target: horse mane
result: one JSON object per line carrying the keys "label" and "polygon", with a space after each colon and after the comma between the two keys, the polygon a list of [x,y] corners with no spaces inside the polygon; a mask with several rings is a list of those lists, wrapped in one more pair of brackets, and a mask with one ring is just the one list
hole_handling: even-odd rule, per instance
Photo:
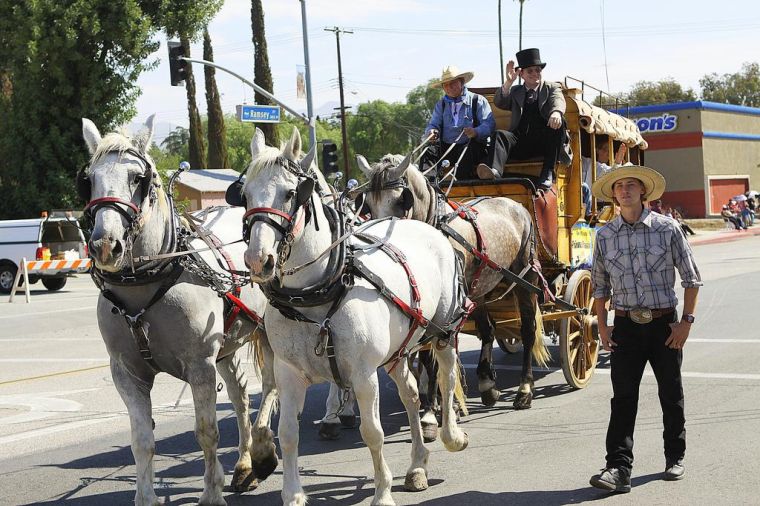
{"label": "horse mane", "polygon": [[370,187],[370,191],[380,191],[389,180],[388,170],[397,166],[403,162],[404,158],[402,155],[396,154],[386,154],[376,163],[372,165],[372,171],[369,177]]}
{"label": "horse mane", "polygon": [[134,147],[130,138],[124,130],[120,132],[113,132],[106,134],[98,144],[96,150],[93,154],[90,160],[90,166],[101,160],[106,154],[115,151],[121,154],[127,150]]}
{"label": "horse mane", "polygon": [[[263,169],[276,161],[282,155],[285,146],[284,142],[279,149],[269,146],[264,146],[262,150],[258,153],[257,158],[251,162],[246,170],[246,178],[247,180],[259,174]],[[328,185],[324,176],[314,163],[309,169],[315,176],[322,188],[328,188]]]}

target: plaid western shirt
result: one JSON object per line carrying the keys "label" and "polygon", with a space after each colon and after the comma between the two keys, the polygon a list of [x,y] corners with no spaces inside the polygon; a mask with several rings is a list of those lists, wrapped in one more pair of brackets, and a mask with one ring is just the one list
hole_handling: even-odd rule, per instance
{"label": "plaid western shirt", "polygon": [[685,288],[702,286],[701,278],[690,247],[678,223],[671,218],[644,209],[638,221],[632,225],[625,222],[620,215],[598,230],[594,250],[592,272],[594,298],[612,297],[612,307],[626,310],[638,307],[657,309],[676,307],[679,302],[674,289],[675,281],[675,268],[679,271],[682,281],[681,285]]}

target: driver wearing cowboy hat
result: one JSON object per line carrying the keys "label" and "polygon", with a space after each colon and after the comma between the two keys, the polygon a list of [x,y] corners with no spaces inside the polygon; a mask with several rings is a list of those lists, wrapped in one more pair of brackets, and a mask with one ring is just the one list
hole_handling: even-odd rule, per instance
{"label": "driver wearing cowboy hat", "polygon": [[506,153],[489,147],[489,141],[495,130],[495,122],[488,100],[484,97],[468,90],[465,85],[475,76],[472,72],[460,72],[456,66],[448,66],[443,69],[440,80],[433,82],[430,86],[434,88],[442,87],[445,95],[435,106],[430,120],[425,131],[425,137],[431,136],[432,143],[422,157],[422,167],[428,167],[438,162],[442,156],[451,163],[452,167],[456,166],[456,179],[471,179],[475,177],[475,168],[479,163],[497,164],[501,167],[506,159]]}
{"label": "driver wearing cowboy hat", "polygon": [[[641,166],[621,166],[612,169],[595,181],[591,189],[598,199],[615,202],[621,209],[620,215],[598,230],[594,250],[592,272],[594,307],[598,316],[598,330],[604,349],[611,352],[610,360],[613,395],[606,441],[606,465],[602,472],[592,477],[590,483],[595,487],[614,492],[629,492],[633,457],[633,439],[640,381],[648,361],[651,365],[657,380],[664,425],[665,480],[678,480],[684,477],[685,431],[684,398],[681,376],[682,351],[693,323],[698,290],[702,283],[691,249],[678,223],[673,219],[651,211],[645,207],[644,202],[659,199],[665,190],[665,178],[653,169]],[[680,275],[684,289],[683,315],[679,320],[675,308],[679,302],[674,289],[676,268]],[[607,301],[614,312],[614,326],[607,326]]]}

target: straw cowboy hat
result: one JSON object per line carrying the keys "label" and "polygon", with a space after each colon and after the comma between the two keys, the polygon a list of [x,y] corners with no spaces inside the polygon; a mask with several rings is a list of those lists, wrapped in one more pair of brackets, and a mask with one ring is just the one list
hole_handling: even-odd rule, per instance
{"label": "straw cowboy hat", "polygon": [[430,87],[435,88],[441,87],[444,83],[452,81],[460,78],[463,79],[465,84],[474,78],[474,72],[460,72],[457,66],[451,66],[447,66],[443,69],[440,80],[431,84]]}
{"label": "straw cowboy hat", "polygon": [[645,188],[644,200],[650,201],[659,199],[664,192],[666,184],[665,178],[658,172],[653,169],[647,167],[635,165],[623,165],[611,169],[597,179],[593,184],[592,191],[595,197],[600,200],[607,202],[612,202],[613,198],[613,186],[616,181],[626,178],[635,178],[642,182]]}

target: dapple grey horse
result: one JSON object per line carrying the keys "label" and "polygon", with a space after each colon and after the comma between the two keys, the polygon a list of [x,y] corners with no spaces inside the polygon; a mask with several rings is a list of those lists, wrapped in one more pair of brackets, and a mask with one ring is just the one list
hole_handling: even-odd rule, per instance
{"label": "dapple grey horse", "polygon": [[[195,408],[195,432],[205,459],[204,487],[199,504],[218,505],[227,504],[223,498],[224,472],[216,454],[219,438],[216,414],[216,369],[226,383],[229,396],[236,412],[239,432],[239,455],[232,482],[234,490],[247,490],[273,471],[278,463],[269,424],[276,397],[272,366],[273,358],[265,333],[251,321],[236,322],[225,336],[223,301],[199,274],[172,262],[155,261],[137,265],[140,280],[129,281],[134,274],[129,259],[171,253],[177,243],[171,207],[148,151],[153,133],[153,116],[133,138],[114,132],[102,137],[91,120],[83,119],[83,135],[92,156],[89,167],[79,173],[80,192],[88,201],[86,212],[94,223],[88,247],[102,288],[97,307],[98,324],[110,357],[110,367],[114,383],[128,410],[131,427],[131,445],[137,472],[135,503],[140,506],[160,504],[153,487],[155,443],[152,427],[150,392],[158,372],[165,372],[190,384]],[[251,341],[262,366],[262,402],[255,425],[251,426],[246,376],[234,351]],[[240,238],[241,209],[219,208],[207,214],[208,227],[222,243],[228,243]],[[252,313],[263,314],[267,302],[259,287],[243,286],[239,297]],[[239,268],[243,266],[244,244],[233,244],[224,248]],[[218,272],[217,262],[211,251],[200,254],[206,264]],[[205,244],[197,239],[192,246],[199,250]]]}
{"label": "dapple grey horse", "polygon": [[[369,189],[365,194],[365,203],[373,218],[392,216],[417,220],[433,224],[443,215],[453,215],[447,225],[470,244],[477,247],[479,243],[474,226],[460,215],[454,215],[454,209],[437,198],[436,190],[409,159],[399,155],[387,155],[372,168],[363,156],[357,155],[357,163],[369,181]],[[522,205],[508,198],[500,197],[481,200],[472,207],[489,258],[494,262],[518,274],[523,272],[535,255],[531,217]],[[492,355],[494,324],[484,299],[502,279],[502,273],[487,267],[481,271],[476,287],[471,288],[481,261],[449,235],[451,245],[465,256],[465,277],[471,289],[469,296],[478,305],[473,315],[482,344],[477,373],[482,402],[488,406],[494,405],[500,396],[495,380]],[[513,404],[516,409],[530,408],[533,396],[532,356],[541,365],[545,365],[550,357],[537,321],[540,317],[536,295],[516,285],[514,289],[519,309],[521,322],[520,333],[524,349],[521,382]],[[525,280],[535,284],[538,278],[535,271],[528,269],[523,276]]]}
{"label": "dapple grey horse", "polygon": [[[288,505],[306,504],[297,463],[300,417],[308,384],[333,380],[353,389],[361,412],[360,432],[371,453],[375,471],[374,505],[394,504],[391,492],[392,475],[382,455],[383,433],[380,422],[377,368],[384,365],[396,384],[408,414],[412,441],[412,462],[406,474],[406,487],[414,491],[426,488],[428,451],[423,445],[420,425],[418,391],[406,360],[396,360],[407,336],[415,343],[423,333],[434,335],[439,346],[434,346],[440,369],[438,379],[443,396],[443,423],[441,438],[450,452],[465,449],[468,436],[458,428],[452,406],[453,393],[457,372],[456,357],[449,334],[432,334],[461,319],[462,291],[458,282],[455,254],[444,238],[430,226],[412,221],[387,220],[369,223],[354,231],[347,241],[353,252],[352,270],[330,272],[331,255],[321,256],[335,240],[331,230],[337,223],[328,221],[329,208],[314,204],[313,184],[318,169],[297,163],[302,147],[297,129],[282,150],[265,146],[263,134],[257,130],[252,141],[252,158],[242,195],[249,210],[246,214],[249,244],[245,257],[254,281],[263,284],[272,304],[264,313],[268,334],[275,356],[274,369],[280,397],[279,437],[283,460],[283,502]],[[379,286],[411,305],[415,293],[405,272],[405,265],[414,275],[420,296],[419,309],[429,326],[409,334],[411,319],[398,305],[381,294]],[[348,283],[337,287],[342,298],[320,305],[291,304],[308,288],[333,279]],[[397,263],[384,247],[400,251],[406,261]],[[285,290],[296,295],[284,303],[278,297]],[[321,351],[335,349],[333,362]],[[377,276],[372,282],[367,271]],[[367,245],[368,236],[376,243]]]}

